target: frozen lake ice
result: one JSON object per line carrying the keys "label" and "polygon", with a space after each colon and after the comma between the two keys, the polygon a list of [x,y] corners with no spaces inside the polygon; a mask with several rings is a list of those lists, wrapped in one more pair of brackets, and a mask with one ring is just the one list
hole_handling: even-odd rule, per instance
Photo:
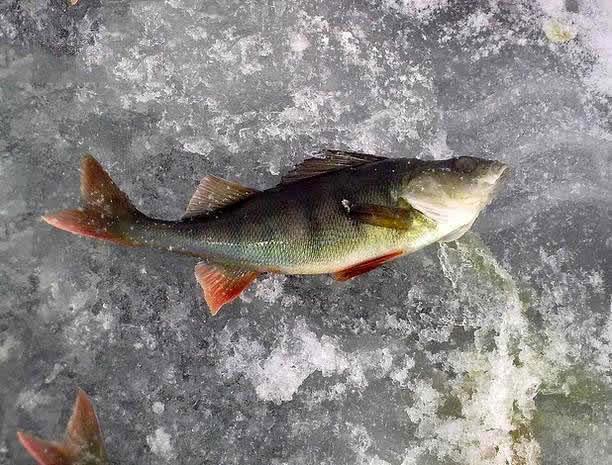
{"label": "frozen lake ice", "polygon": [[[89,392],[97,406],[110,458],[120,464],[431,465],[612,464],[612,311],[610,302],[612,231],[610,166],[612,153],[612,6],[608,0],[412,0],[316,1],[82,0],[73,8],[58,0],[5,0],[0,11],[0,464],[33,464],[15,439],[19,428],[47,437],[61,437],[77,385]],[[342,148],[392,157],[444,158],[469,154],[498,159],[512,166],[513,174],[506,187],[462,240],[428,248],[344,284],[325,276],[267,276],[214,318],[208,314],[193,274],[194,259],[142,249],[129,250],[64,234],[39,221],[42,214],[75,205],[78,198],[78,164],[82,153],[92,152],[144,212],[167,218],[180,217],[200,177],[210,173],[258,188],[273,186],[294,164],[322,148]]]}

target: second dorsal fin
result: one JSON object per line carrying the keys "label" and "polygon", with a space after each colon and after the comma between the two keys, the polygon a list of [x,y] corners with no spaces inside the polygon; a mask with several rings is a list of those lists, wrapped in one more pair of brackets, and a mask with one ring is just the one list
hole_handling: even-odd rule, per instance
{"label": "second dorsal fin", "polygon": [[335,150],[325,150],[317,154],[319,157],[308,158],[296,166],[282,178],[281,184],[289,184],[297,181],[350,167],[358,166],[383,160],[387,158],[368,154]]}
{"label": "second dorsal fin", "polygon": [[207,175],[201,181],[193,195],[186,209],[183,218],[189,218],[209,213],[220,208],[234,203],[250,196],[258,191],[254,189],[243,186],[237,183],[231,182],[215,176]]}

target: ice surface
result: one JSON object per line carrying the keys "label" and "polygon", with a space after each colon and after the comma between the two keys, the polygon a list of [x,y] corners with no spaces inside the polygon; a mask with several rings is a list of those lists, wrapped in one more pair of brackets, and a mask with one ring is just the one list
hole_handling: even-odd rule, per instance
{"label": "ice surface", "polygon": [[[89,392],[97,405],[110,457],[122,464],[366,464],[371,465],[612,464],[612,312],[610,297],[612,232],[611,189],[612,6],[607,0],[469,1],[432,0],[334,1],[83,1],[69,9],[59,0],[10,0],[0,7],[0,464],[32,464],[14,438],[18,427],[45,436],[61,436],[77,385]],[[200,177],[212,173],[258,188],[269,186],[311,152],[325,147],[354,149],[390,156],[444,157],[471,154],[498,158],[514,167],[508,186],[461,241],[432,247],[342,285],[327,277],[265,277],[214,319],[206,312],[193,276],[193,259],[144,250],[126,250],[64,234],[38,221],[42,213],[75,205],[78,195],[78,160],[83,152],[92,151],[142,210],[164,217],[179,217]]]}

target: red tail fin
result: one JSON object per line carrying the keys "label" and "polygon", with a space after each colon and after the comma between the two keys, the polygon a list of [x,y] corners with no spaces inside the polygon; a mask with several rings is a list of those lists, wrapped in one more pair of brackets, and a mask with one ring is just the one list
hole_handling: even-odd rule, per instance
{"label": "red tail fin", "polygon": [[104,445],[99,425],[93,405],[87,395],[79,389],[71,417],[68,424],[64,441],[60,443],[46,441],[18,431],[18,439],[31,456],[36,460],[39,465],[75,465],[79,464],[104,465],[108,463],[105,452]]}
{"label": "red tail fin", "polygon": [[92,155],[85,155],[81,161],[81,199],[84,207],[80,209],[61,211],[57,213],[43,216],[43,220],[55,227],[79,235],[107,240],[125,245],[138,245],[128,237],[126,226],[138,216],[143,216],[132,204],[125,193],[121,191]]}

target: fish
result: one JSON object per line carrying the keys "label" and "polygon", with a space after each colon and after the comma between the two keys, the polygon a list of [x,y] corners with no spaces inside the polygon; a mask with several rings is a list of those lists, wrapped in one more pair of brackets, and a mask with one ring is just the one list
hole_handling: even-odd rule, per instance
{"label": "fish", "polygon": [[110,465],[104,446],[104,442],[99,422],[92,402],[88,395],[82,390],[78,389],[72,413],[67,426],[64,438],[61,442],[43,440],[26,432],[18,431],[17,436],[19,442],[39,465]]}
{"label": "fish", "polygon": [[222,307],[235,299],[263,273],[277,273],[291,275],[330,274],[340,281],[349,280],[434,243],[456,240],[469,230],[481,212],[494,198],[508,172],[508,166],[500,161],[468,156],[437,160],[424,160],[416,158],[390,158],[364,153],[335,150],[326,150],[304,160],[285,175],[277,186],[264,190],[258,190],[212,175],[205,176],[197,187],[181,219],[173,220],[158,219],[141,213],[118,187],[94,157],[88,154],[81,159],[81,207],[43,216],[43,220],[55,227],[78,235],[109,241],[123,246],[155,248],[196,257],[195,274],[211,313],[215,316]]}

